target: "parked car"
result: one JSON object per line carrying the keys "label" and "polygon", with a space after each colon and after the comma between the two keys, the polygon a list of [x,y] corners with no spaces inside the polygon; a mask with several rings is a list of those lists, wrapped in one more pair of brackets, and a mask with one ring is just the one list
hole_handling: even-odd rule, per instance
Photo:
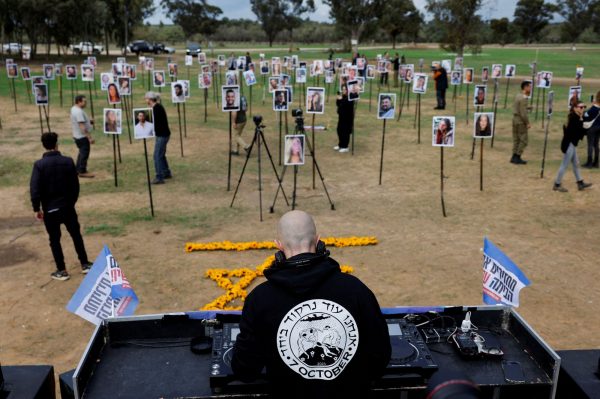
{"label": "parked car", "polygon": [[14,54],[19,54],[22,50],[22,45],[18,43],[7,43],[2,46],[2,49],[3,53]]}
{"label": "parked car", "polygon": [[164,50],[164,52],[168,54],[172,54],[175,53],[175,48],[171,47],[165,47]]}
{"label": "parked car", "polygon": [[79,55],[80,54],[100,54],[105,48],[101,45],[95,45],[90,42],[80,42],[79,44],[71,45],[69,47],[73,54]]}
{"label": "parked car", "polygon": [[186,45],[186,54],[189,55],[196,56],[202,51],[201,48],[200,44],[199,44],[195,42],[188,42]]}
{"label": "parked car", "polygon": [[154,53],[154,46],[148,42],[144,40],[137,40],[135,41],[134,41],[128,45],[128,51],[134,53],[138,55],[141,53]]}

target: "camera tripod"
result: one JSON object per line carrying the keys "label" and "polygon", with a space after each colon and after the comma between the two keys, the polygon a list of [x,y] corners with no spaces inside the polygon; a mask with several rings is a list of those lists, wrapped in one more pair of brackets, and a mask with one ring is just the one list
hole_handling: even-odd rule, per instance
{"label": "camera tripod", "polygon": [[[302,135],[306,138],[304,141],[310,152],[315,166],[321,180],[323,187],[331,208],[331,210],[335,210],[335,206],[331,199],[324,181],[324,179],[319,166],[316,160],[313,148],[306,136],[304,125],[304,119],[299,115],[296,119],[296,125],[294,131],[294,135]],[[296,205],[296,195],[297,181],[298,165],[293,165],[294,167],[293,194],[292,192],[292,210],[294,210]],[[281,185],[285,176],[287,165],[284,165],[279,187],[275,195],[272,205],[270,209],[270,213],[274,213],[274,207],[279,194],[279,189],[281,189],[285,199],[285,194]],[[289,205],[289,204],[286,198],[286,204]]]}
{"label": "camera tripod", "polygon": [[245,161],[230,205],[232,208],[237,194],[249,160],[255,144],[257,145],[258,157],[257,156],[258,164],[258,183],[259,199],[260,219],[261,223],[263,221],[262,204],[262,185],[261,162],[261,147],[263,144],[278,182],[278,186],[277,193],[281,189],[286,203],[289,207],[289,202],[281,184],[282,179],[280,179],[278,174],[265,138],[262,129],[267,126],[261,124],[262,120],[262,117],[255,115],[253,119],[256,125],[253,139],[247,152]]}

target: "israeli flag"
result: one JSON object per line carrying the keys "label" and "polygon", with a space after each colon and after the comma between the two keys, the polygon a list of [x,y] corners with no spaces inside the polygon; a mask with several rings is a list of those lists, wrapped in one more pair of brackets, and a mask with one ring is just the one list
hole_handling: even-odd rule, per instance
{"label": "israeli flag", "polygon": [[530,285],[530,282],[522,271],[518,268],[516,264],[489,240],[484,237],[483,280],[483,301],[487,304],[502,304],[515,307],[519,307],[519,294],[521,289]]}
{"label": "israeli flag", "polygon": [[70,312],[74,313],[96,325],[99,325],[104,320],[110,317],[133,315],[139,301],[134,291],[107,246],[105,245],[88,273],[66,307]]}

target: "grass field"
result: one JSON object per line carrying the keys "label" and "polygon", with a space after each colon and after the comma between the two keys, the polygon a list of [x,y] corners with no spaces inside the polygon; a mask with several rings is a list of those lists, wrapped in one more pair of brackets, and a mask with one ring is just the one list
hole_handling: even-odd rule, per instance
{"label": "grass field", "polygon": [[[328,128],[315,134],[317,159],[336,209],[332,212],[318,176],[313,190],[310,160],[298,173],[298,207],[314,214],[322,236],[375,235],[380,242],[376,247],[332,249],[334,258],[355,268],[355,274],[372,288],[382,306],[481,304],[481,243],[487,235],[521,267],[533,284],[522,291],[520,313],[556,349],[600,347],[600,322],[589,313],[600,300],[597,264],[600,208],[599,171],[583,169],[584,180],[596,183],[589,191],[577,192],[571,170],[565,176],[566,195],[550,190],[562,157],[559,148],[566,108],[568,86],[573,85],[576,64],[585,66],[583,99],[600,88],[597,47],[576,50],[539,49],[537,69],[554,71],[555,113],[550,122],[544,178],[540,178],[544,139],[542,98],[536,118],[534,95],[530,143],[523,156],[530,162],[525,167],[511,165],[511,105],[521,79],[530,75],[528,64],[536,58],[535,50],[484,48],[482,55],[465,57],[465,67],[512,63],[517,65],[517,78],[511,80],[505,109],[506,78],[500,80],[496,135],[493,149],[488,141],[475,147],[475,160],[471,160],[473,117],[472,98],[467,98],[465,85],[458,89],[455,104],[452,89],[448,90],[446,115],[456,115],[456,147],[445,149],[445,201],[449,217],[443,218],[440,205],[440,149],[431,147],[431,125],[435,96],[431,81],[422,101],[420,145],[415,120],[415,97],[411,94],[409,107],[405,107],[400,121],[387,121],[382,185],[378,185],[383,123],[375,117],[377,93],[398,90],[369,83],[356,108],[354,154],[338,154],[330,148],[337,143],[335,97],[331,94],[323,115],[315,116],[315,124]],[[117,164],[118,188],[113,181],[113,139],[96,130],[89,165],[96,178],[83,181],[77,207],[90,259],[107,243],[141,299],[137,314],[196,310],[224,292],[203,276],[208,267],[254,267],[264,262],[270,251],[184,253],[185,242],[272,240],[276,221],[288,209],[280,197],[273,214],[268,213],[277,185],[266,156],[262,156],[263,223],[259,222],[258,162],[254,151],[233,207],[229,207],[245,157],[232,157],[231,190],[227,190],[228,150],[228,115],[221,112],[210,88],[206,105],[208,119],[204,121],[204,97],[197,85],[198,64],[189,69],[192,91],[186,110],[187,136],[180,141],[177,107],[163,96],[173,134],[167,152],[174,178],[162,186],[153,186],[155,217],[150,217],[143,144],[136,140],[130,145],[126,125],[120,140],[122,162]],[[82,279],[69,236],[65,234],[62,242],[72,279],[64,284],[48,278],[54,267],[44,228],[33,221],[28,186],[32,163],[42,155],[38,108],[29,103],[24,81],[16,80],[17,112],[10,96],[6,74],[0,77],[1,156],[0,165],[0,289],[0,358],[3,364],[53,364],[59,374],[75,367],[94,327],[63,309]],[[63,81],[63,107],[56,81],[51,83],[50,127],[60,134],[59,150],[72,158],[78,154],[71,139],[68,113],[72,96],[70,82]],[[261,83],[253,87],[252,112],[264,116],[265,136],[278,169],[279,120]],[[439,49],[400,49],[410,63],[454,58]],[[140,70],[134,86],[133,107],[142,107],[146,80]],[[107,106],[105,95],[92,89],[97,126],[102,126],[101,109]],[[327,57],[325,51],[299,53],[302,61]],[[174,54],[182,80],[188,77],[182,54]],[[479,191],[480,150],[483,148],[484,191]],[[110,68],[110,60],[100,56],[96,76]],[[290,170],[283,183],[288,196],[293,189]],[[156,57],[157,68],[166,69],[167,55]],[[79,80],[72,94],[90,92]],[[248,123],[243,137],[252,139],[253,122]],[[295,86],[293,107],[298,106],[299,86]],[[294,130],[294,119],[287,114],[288,131]],[[385,50],[365,50],[369,57]],[[579,157],[584,155],[585,142],[579,145]],[[40,73],[42,61],[30,66]],[[69,64],[76,59],[49,60]],[[306,125],[312,125],[312,116],[306,115]],[[267,56],[287,54],[266,51]],[[154,172],[150,154],[150,174]]]}

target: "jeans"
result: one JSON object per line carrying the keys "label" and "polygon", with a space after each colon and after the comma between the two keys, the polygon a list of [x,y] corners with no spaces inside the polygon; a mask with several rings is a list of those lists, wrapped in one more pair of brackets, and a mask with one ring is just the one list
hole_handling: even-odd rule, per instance
{"label": "jeans", "polygon": [[50,213],[44,212],[44,224],[49,236],[50,247],[58,270],[63,271],[65,268],[64,256],[60,242],[61,236],[61,224],[64,224],[72,238],[79,260],[82,265],[89,262],[87,256],[80,230],[80,226],[78,222],[77,214],[74,208],[63,208]]}
{"label": "jeans", "polygon": [[156,136],[153,158],[154,160],[156,175],[156,179],[161,180],[172,175],[170,171],[166,156],[167,144],[171,136]]}
{"label": "jeans", "polygon": [[596,127],[588,129],[587,134],[587,150],[588,164],[593,162],[597,165],[599,157],[599,148],[600,130]]}
{"label": "jeans", "polygon": [[560,185],[569,163],[572,163],[575,176],[577,182],[582,181],[578,165],[579,162],[577,154],[576,147],[571,143],[570,143],[566,153],[565,153],[557,176],[555,182],[556,185]]}
{"label": "jeans", "polygon": [[84,137],[85,138],[75,139],[74,140],[79,150],[79,151],[76,163],[76,168],[78,173],[87,173],[87,162],[89,157],[90,151],[90,142],[88,138]]}

